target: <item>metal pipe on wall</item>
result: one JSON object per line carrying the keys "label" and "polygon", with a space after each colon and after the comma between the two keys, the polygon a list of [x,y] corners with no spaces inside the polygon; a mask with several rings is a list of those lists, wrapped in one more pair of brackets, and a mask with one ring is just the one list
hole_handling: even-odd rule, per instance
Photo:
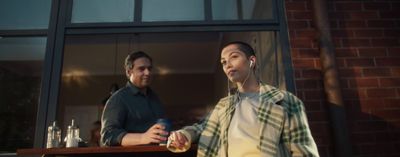
{"label": "metal pipe on wall", "polygon": [[349,140],[348,132],[346,122],[346,118],[344,106],[339,80],[338,72],[336,64],[335,49],[332,40],[330,30],[329,19],[327,11],[327,0],[312,0],[313,4],[314,14],[314,18],[315,26],[318,32],[319,49],[320,53],[320,58],[322,69],[323,79],[325,94],[326,95],[330,121],[333,132],[334,150],[335,156],[346,157],[352,156],[351,144]]}

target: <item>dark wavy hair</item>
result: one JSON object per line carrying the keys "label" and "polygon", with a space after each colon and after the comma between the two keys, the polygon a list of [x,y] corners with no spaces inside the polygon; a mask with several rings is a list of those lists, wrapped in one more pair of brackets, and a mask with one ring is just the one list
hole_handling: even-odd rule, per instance
{"label": "dark wavy hair", "polygon": [[134,65],[133,64],[133,63],[136,59],[144,57],[145,58],[149,59],[152,65],[152,59],[149,55],[142,51],[137,51],[132,53],[131,53],[126,57],[125,62],[125,69],[132,69]]}

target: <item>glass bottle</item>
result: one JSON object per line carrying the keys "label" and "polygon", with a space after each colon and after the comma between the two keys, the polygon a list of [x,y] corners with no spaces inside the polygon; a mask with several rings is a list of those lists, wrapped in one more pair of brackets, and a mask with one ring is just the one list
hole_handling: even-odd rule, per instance
{"label": "glass bottle", "polygon": [[56,121],[54,121],[52,125],[48,127],[48,131],[47,138],[46,148],[56,148],[60,146],[61,138],[61,130],[57,125]]}

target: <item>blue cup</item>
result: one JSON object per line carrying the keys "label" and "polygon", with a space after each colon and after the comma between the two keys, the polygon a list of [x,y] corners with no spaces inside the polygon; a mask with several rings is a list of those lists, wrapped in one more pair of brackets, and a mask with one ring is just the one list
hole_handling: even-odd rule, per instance
{"label": "blue cup", "polygon": [[[172,124],[170,120],[162,118],[161,118],[157,120],[157,124],[160,124],[164,126],[165,127],[164,130],[168,132],[168,135],[164,135],[162,136],[168,138],[169,135],[172,128]],[[160,145],[161,146],[165,146],[167,144],[167,140],[165,141],[160,142],[159,146]]]}

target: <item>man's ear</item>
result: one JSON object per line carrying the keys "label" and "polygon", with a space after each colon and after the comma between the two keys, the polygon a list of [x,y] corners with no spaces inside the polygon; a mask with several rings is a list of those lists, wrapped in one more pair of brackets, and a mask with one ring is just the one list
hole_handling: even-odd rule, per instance
{"label": "man's ear", "polygon": [[125,70],[127,78],[129,78],[131,74],[130,71],[130,69],[127,69]]}

